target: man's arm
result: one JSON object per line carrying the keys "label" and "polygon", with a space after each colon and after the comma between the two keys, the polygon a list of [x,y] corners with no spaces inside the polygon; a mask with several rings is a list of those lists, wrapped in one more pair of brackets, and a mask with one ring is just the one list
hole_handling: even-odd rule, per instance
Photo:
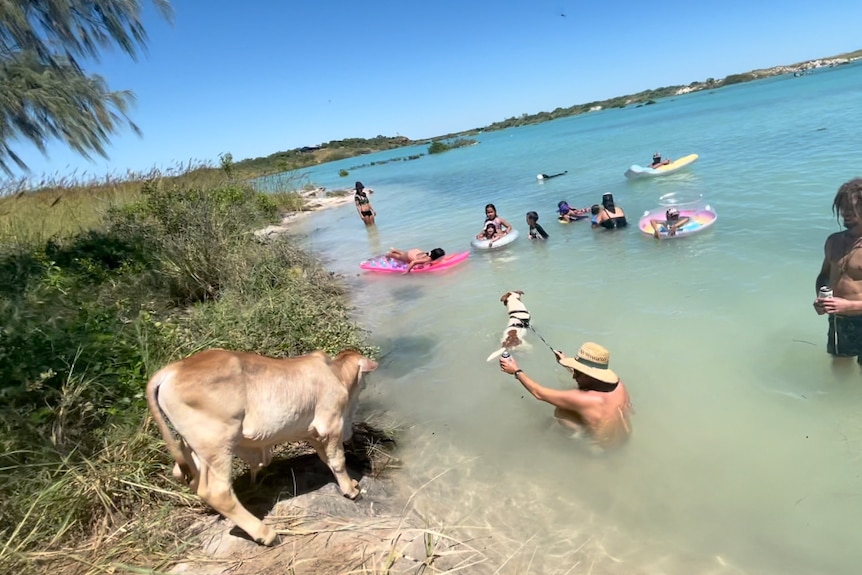
{"label": "man's arm", "polygon": [[831,263],[829,255],[832,249],[833,236],[829,236],[826,241],[824,247],[824,259],[819,273],[815,282],[815,292],[819,294],[819,289],[820,287],[828,284],[831,274]]}
{"label": "man's arm", "polygon": [[515,377],[535,398],[561,408],[580,413],[586,409],[596,404],[598,400],[594,397],[575,389],[567,390],[560,390],[544,387],[534,380],[524,372],[520,371]]}

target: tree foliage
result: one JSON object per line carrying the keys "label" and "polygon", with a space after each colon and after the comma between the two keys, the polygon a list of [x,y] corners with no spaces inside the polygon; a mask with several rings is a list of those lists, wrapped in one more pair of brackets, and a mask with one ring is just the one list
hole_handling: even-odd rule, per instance
{"label": "tree foliage", "polygon": [[[138,0],[0,0],[0,168],[8,174],[12,164],[26,170],[26,164],[12,149],[17,140],[28,140],[44,153],[48,139],[59,139],[87,158],[93,153],[105,156],[105,146],[110,136],[126,125],[139,134],[138,128],[127,116],[128,107],[134,103],[134,95],[128,91],[111,91],[104,79],[83,69],[82,60],[98,61],[103,50],[117,47],[135,61],[146,46],[148,38],[141,20],[142,5]],[[151,0],[159,12],[169,21],[172,16],[170,5],[166,0]]]}

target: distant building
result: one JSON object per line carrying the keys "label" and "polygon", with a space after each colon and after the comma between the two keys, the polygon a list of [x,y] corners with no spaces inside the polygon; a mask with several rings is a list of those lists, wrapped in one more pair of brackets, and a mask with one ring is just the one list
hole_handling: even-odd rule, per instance
{"label": "distant building", "polygon": [[307,146],[300,148],[299,152],[304,153],[310,153],[318,150],[321,149],[320,146]]}

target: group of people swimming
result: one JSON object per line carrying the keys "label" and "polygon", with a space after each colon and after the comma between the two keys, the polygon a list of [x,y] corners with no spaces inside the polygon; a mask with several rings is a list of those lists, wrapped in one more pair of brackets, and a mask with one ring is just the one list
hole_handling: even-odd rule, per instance
{"label": "group of people swimming", "polygon": [[595,204],[588,208],[573,208],[565,201],[558,202],[558,219],[562,222],[574,222],[585,218],[589,215],[591,219],[591,224],[593,228],[600,227],[607,229],[613,229],[626,227],[628,223],[623,209],[616,205],[612,193],[607,193],[603,195],[601,204]]}
{"label": "group of people swimming", "polygon": [[[616,204],[612,193],[604,193],[600,204],[595,204],[588,208],[572,208],[565,199],[558,203],[558,219],[562,222],[574,222],[590,216],[592,228],[616,229],[627,227],[628,223],[624,209]],[[485,209],[486,218],[481,231],[475,236],[477,240],[487,241],[489,249],[497,241],[508,235],[514,229],[508,221],[499,216],[495,204],[486,204]],[[416,265],[433,263],[446,255],[442,247],[426,251],[417,248],[407,249],[390,248],[386,256],[408,264],[406,273],[410,272]],[[681,217],[678,209],[672,207],[667,210],[665,220],[650,220],[656,239],[662,231],[672,236],[690,220],[686,217]],[[374,224],[375,212],[367,195],[374,191],[357,181],[355,185],[355,204],[359,214],[366,226]],[[550,236],[538,222],[539,216],[535,210],[526,213],[526,222],[529,229],[528,238],[532,240],[545,240]]]}
{"label": "group of people swimming", "polygon": [[[627,226],[626,214],[621,207],[617,206],[611,193],[603,194],[601,205],[594,205],[590,210],[571,208],[566,201],[561,201],[558,205],[559,217],[560,221],[573,221],[584,218],[588,212],[592,212],[592,228],[601,227],[607,229],[623,228]],[[503,238],[514,230],[513,226],[506,220],[498,215],[495,204],[486,204],[485,209],[486,218],[481,231],[475,236],[477,240],[488,241],[488,248],[493,247],[494,242]],[[385,256],[409,264],[405,273],[409,273],[416,265],[433,263],[446,255],[442,248],[435,248],[427,252],[418,248],[404,250],[392,247]],[[538,222],[540,216],[534,210],[526,213],[526,222],[529,228],[528,237],[532,240],[545,240],[550,236]]]}
{"label": "group of people swimming", "polygon": [[[583,219],[590,215],[592,228],[601,227],[607,229],[613,229],[626,227],[628,223],[623,209],[616,205],[612,193],[605,193],[602,199],[602,203],[594,205],[590,208],[573,208],[565,200],[558,202],[558,219],[562,222],[571,222]],[[507,221],[498,215],[494,204],[487,204],[485,208],[486,218],[482,230],[477,234],[476,239],[489,241],[490,248],[494,241],[506,236],[513,228]],[[529,211],[526,215],[526,222],[529,228],[528,237],[534,240],[545,240],[550,236],[538,222],[539,216],[536,211]]]}

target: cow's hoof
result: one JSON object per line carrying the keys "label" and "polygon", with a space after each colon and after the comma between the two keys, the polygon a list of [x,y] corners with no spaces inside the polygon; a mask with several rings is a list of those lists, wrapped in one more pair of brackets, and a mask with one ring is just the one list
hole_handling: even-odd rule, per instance
{"label": "cow's hoof", "polygon": [[358,485],[354,480],[354,489],[349,492],[344,493],[344,496],[352,500],[355,500],[360,497],[361,491],[358,486]]}
{"label": "cow's hoof", "polygon": [[266,546],[272,546],[276,543],[278,536],[276,532],[272,528],[268,526],[264,526],[261,535],[255,539],[256,543]]}

